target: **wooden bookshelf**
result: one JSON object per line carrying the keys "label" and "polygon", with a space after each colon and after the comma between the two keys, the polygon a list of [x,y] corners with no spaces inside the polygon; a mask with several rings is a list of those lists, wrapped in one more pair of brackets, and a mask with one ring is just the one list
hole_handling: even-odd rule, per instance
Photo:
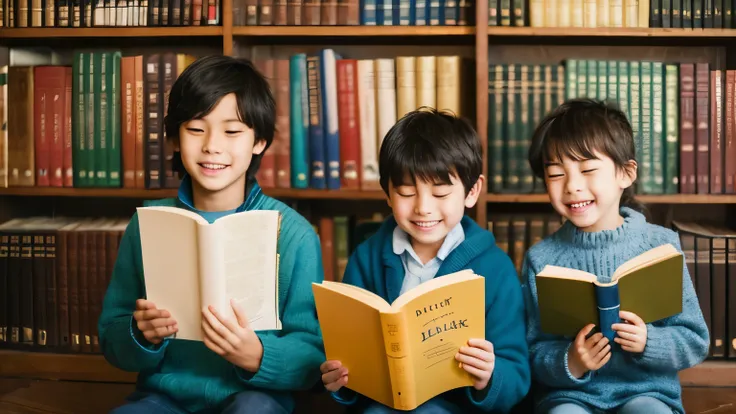
{"label": "wooden bookshelf", "polygon": [[474,26],[342,26],[338,27],[330,26],[236,26],[231,29],[234,36],[242,36],[305,37],[394,37],[419,36],[426,37],[449,36],[467,36],[474,35],[476,31]]}
{"label": "wooden bookshelf", "polygon": [[194,26],[192,27],[121,27],[99,28],[10,28],[0,29],[0,42],[4,39],[39,39],[62,38],[137,38],[169,37],[173,38],[180,37],[210,37],[223,36],[223,26]]}
{"label": "wooden bookshelf", "polygon": [[7,350],[0,350],[0,377],[8,377],[38,379],[59,380],[104,382],[135,383],[137,373],[122,371],[112,366],[99,354],[69,354]]}
{"label": "wooden bookshelf", "polygon": [[732,38],[736,37],[736,30],[732,29],[687,29],[665,28],[588,28],[566,27],[522,27],[500,26],[488,26],[487,30],[488,36],[509,37],[584,37],[645,38]]}
{"label": "wooden bookshelf", "polygon": [[[636,199],[643,203],[650,204],[736,204],[736,195],[721,195],[699,194],[673,194],[671,195],[637,195]],[[549,202],[549,197],[545,194],[488,194],[486,200],[489,203],[545,203]]]}

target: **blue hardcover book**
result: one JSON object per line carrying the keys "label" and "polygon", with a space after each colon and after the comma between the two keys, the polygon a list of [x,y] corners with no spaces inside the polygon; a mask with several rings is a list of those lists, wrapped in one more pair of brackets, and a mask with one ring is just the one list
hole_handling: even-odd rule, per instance
{"label": "blue hardcover book", "polygon": [[360,7],[360,21],[361,25],[372,26],[377,25],[377,0],[361,0]]}
{"label": "blue hardcover book", "polygon": [[309,106],[306,61],[306,54],[297,54],[290,57],[290,152],[291,174],[291,187],[302,189],[309,187],[309,158],[308,154],[309,142]]}
{"label": "blue hardcover book", "polygon": [[325,146],[326,178],[326,185],[328,189],[340,189],[340,141],[338,119],[339,121],[338,113],[336,60],[341,58],[331,49],[323,49],[320,53],[320,80],[322,109],[323,133]]}
{"label": "blue hardcover book", "polygon": [[309,125],[309,148],[310,170],[310,187],[317,189],[326,189],[326,176],[325,147],[323,126],[324,122],[322,107],[321,74],[320,64],[321,60],[319,56],[309,56],[306,59],[307,65],[308,103]]}
{"label": "blue hardcover book", "polygon": [[398,10],[398,13],[394,13],[394,24],[406,26],[410,25],[411,21],[411,0],[394,0],[394,10]]}

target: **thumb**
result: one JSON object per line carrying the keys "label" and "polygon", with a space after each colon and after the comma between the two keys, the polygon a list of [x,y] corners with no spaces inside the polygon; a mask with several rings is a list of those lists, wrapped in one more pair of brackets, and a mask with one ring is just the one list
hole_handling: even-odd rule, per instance
{"label": "thumb", "polygon": [[249,322],[244,310],[234,299],[231,299],[231,305],[237,320],[238,324],[243,328],[249,328]]}

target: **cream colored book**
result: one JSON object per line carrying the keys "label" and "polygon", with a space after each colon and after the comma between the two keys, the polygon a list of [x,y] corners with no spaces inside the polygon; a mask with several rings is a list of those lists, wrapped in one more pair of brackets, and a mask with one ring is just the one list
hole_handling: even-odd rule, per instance
{"label": "cream colored book", "polygon": [[255,210],[232,214],[221,218],[210,224],[197,213],[177,207],[154,206],[137,208],[147,300],[151,301],[160,309],[167,309],[178,324],[176,339],[203,341],[202,310],[210,304],[227,318],[236,321],[230,302],[231,298],[243,308],[253,330],[281,330],[281,324],[278,311],[278,258],[277,248],[281,217],[279,211]]}

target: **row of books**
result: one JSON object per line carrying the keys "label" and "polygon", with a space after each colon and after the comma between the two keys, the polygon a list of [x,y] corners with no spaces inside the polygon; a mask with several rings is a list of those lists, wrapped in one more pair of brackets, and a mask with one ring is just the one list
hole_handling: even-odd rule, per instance
{"label": "row of books", "polygon": [[561,65],[489,65],[489,113],[488,122],[489,172],[491,191],[518,193],[545,192],[543,183],[533,175],[527,160],[527,154],[534,128],[546,114],[566,99],[585,97],[616,102],[631,122],[636,142],[638,169],[637,192],[643,194],[713,194],[736,193],[736,146],[733,111],[736,98],[736,70],[712,70],[707,63],[670,63],[643,61],[607,61],[568,59]]}
{"label": "row of books", "polygon": [[221,0],[47,0],[0,0],[0,27],[16,28],[33,27],[124,27],[147,26],[185,26],[220,25]]}
{"label": "row of books", "polygon": [[305,0],[289,1],[285,0],[233,0],[233,26],[263,26],[278,25],[301,26],[319,25],[324,26],[368,25],[389,26],[465,26],[472,25],[474,21],[475,4],[473,0]]}
{"label": "row of books", "polygon": [[[7,144],[7,161],[0,157],[0,186],[45,186],[159,188],[177,188],[180,180],[173,170],[174,146],[164,138],[162,118],[166,111],[167,95],[175,79],[192,60],[192,56],[170,53],[122,57],[118,51],[76,53],[73,66],[9,67],[6,87],[0,76],[0,87],[7,91],[5,102],[15,102],[7,107],[7,134],[0,134],[0,155]],[[381,139],[398,118],[422,105],[447,109],[460,114],[460,56],[426,56],[368,60],[342,59],[328,48],[314,55],[298,54],[286,59],[256,59],[255,64],[269,81],[276,100],[277,130],[272,147],[264,155],[258,177],[262,187],[378,190],[378,151]]]}
{"label": "row of books", "polygon": [[[605,27],[638,27],[700,29],[705,28],[728,29],[736,28],[736,21],[732,20],[733,0],[529,0],[529,27],[584,27],[588,28]],[[509,26],[513,24],[519,26],[525,26],[523,0],[490,0],[489,25]],[[514,13],[509,13],[509,7],[513,8]]]}

